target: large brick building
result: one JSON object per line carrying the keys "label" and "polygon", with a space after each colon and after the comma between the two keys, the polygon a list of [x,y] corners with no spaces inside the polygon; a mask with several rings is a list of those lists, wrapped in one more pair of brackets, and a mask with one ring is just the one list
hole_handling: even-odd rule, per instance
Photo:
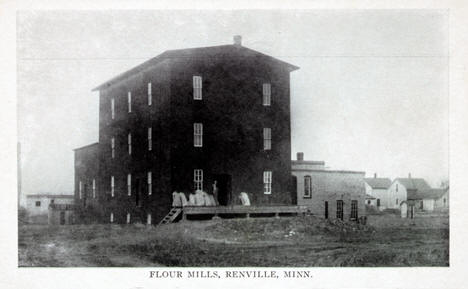
{"label": "large brick building", "polygon": [[291,174],[290,90],[290,73],[298,67],[242,46],[240,36],[235,36],[233,45],[227,45],[167,51],[95,88],[99,93],[99,143],[75,150],[75,203],[101,214],[102,220],[121,223],[130,222],[156,222],[170,210],[172,191],[189,193],[201,189],[211,193],[215,180],[218,191],[218,200],[221,205],[237,204],[239,192],[248,192],[252,205],[292,205]]}

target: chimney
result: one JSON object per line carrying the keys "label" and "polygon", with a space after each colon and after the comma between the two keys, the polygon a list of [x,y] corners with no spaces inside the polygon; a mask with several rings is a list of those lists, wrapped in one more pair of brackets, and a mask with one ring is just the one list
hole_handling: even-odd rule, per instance
{"label": "chimney", "polygon": [[374,173],[374,178],[377,178],[377,173]]}
{"label": "chimney", "polygon": [[411,178],[411,173],[408,173],[408,178],[412,179]]}
{"label": "chimney", "polygon": [[302,152],[297,152],[297,160],[299,161],[303,161],[304,159],[304,153]]}
{"label": "chimney", "polygon": [[242,36],[240,35],[235,35],[233,38],[234,41],[234,45],[238,46],[242,46]]}

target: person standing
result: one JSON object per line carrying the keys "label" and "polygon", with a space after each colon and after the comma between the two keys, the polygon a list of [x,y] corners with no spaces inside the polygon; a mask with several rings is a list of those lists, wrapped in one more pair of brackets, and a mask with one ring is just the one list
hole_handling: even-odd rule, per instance
{"label": "person standing", "polygon": [[218,199],[218,190],[219,190],[217,185],[217,181],[215,180],[212,186],[213,186],[213,196],[215,203],[216,206],[220,205],[219,204]]}

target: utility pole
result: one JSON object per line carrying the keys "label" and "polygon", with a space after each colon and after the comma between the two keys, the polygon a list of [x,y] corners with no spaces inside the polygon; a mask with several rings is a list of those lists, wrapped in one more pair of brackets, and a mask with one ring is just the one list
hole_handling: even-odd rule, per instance
{"label": "utility pole", "polygon": [[21,157],[21,144],[19,141],[17,144],[17,195],[18,201],[17,199],[18,204],[17,205],[19,210],[21,206],[20,204],[21,200],[22,188],[22,176]]}

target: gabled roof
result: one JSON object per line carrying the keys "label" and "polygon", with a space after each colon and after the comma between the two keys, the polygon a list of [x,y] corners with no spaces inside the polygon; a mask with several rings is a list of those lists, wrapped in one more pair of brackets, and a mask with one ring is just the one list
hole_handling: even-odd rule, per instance
{"label": "gabled roof", "polygon": [[391,181],[389,178],[364,178],[364,180],[371,188],[376,189],[388,189],[390,186],[392,182]]}
{"label": "gabled roof", "polygon": [[107,81],[92,90],[95,91],[107,87],[147,68],[157,64],[167,59],[182,58],[188,58],[193,59],[197,58],[212,59],[218,57],[257,57],[266,61],[270,61],[282,65],[291,71],[299,69],[299,67],[259,52],[240,45],[222,45],[218,46],[202,47],[184,49],[168,50],[149,60],[115,77]]}
{"label": "gabled roof", "polygon": [[435,200],[440,198],[449,190],[448,188],[442,189],[438,188],[440,189],[431,189],[423,191],[418,191],[414,193],[410,194],[412,195],[409,194],[408,199],[416,199],[420,200],[425,199],[433,199]]}
{"label": "gabled roof", "polygon": [[423,191],[427,191],[432,189],[423,178],[398,178],[394,180],[397,181],[401,183],[407,190],[408,191],[418,191],[422,192]]}

